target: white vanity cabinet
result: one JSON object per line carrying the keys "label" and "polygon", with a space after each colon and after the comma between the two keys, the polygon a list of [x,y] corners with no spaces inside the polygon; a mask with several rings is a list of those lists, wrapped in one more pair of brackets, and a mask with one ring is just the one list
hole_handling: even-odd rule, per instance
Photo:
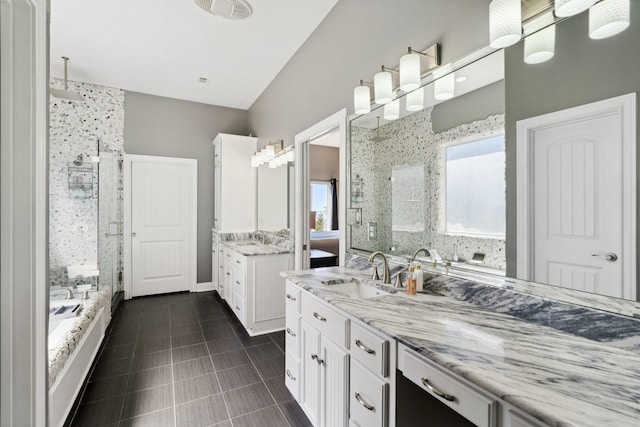
{"label": "white vanity cabinet", "polygon": [[348,398],[349,354],[346,347],[349,321],[345,316],[330,308],[311,294],[302,291],[301,296],[300,354],[300,390],[298,402],[314,426],[346,426],[348,422]]}
{"label": "white vanity cabinet", "polygon": [[350,415],[349,421],[351,426],[384,427],[395,425],[393,414],[395,413],[395,403],[390,397],[394,388],[395,378],[395,341],[378,333],[371,328],[357,320],[351,318],[350,325],[350,353],[351,357],[349,401]]}
{"label": "white vanity cabinet", "polygon": [[246,256],[225,245],[220,245],[224,248],[220,253],[221,259],[223,259],[224,297],[230,307],[250,335],[257,335],[285,329],[285,280],[278,273],[293,269],[293,254],[289,253],[270,255],[262,255]]}
{"label": "white vanity cabinet", "polygon": [[257,196],[257,175],[256,168],[251,167],[250,162],[251,155],[255,153],[257,145],[257,138],[226,134],[217,134],[213,142],[215,155],[214,160],[215,167],[214,186],[215,195],[214,200],[214,229],[220,232],[253,232],[256,228]]}

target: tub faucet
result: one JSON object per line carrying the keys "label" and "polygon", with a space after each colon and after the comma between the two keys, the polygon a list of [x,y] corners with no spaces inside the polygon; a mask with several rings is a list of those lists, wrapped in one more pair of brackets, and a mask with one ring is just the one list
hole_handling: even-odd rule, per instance
{"label": "tub faucet", "polygon": [[383,261],[384,267],[384,271],[383,284],[391,284],[390,273],[389,269],[388,262],[385,256],[382,252],[376,251],[369,256],[368,262],[373,265],[374,271],[373,280],[379,280],[380,278],[378,272],[377,266],[372,263],[377,256],[381,256]]}
{"label": "tub faucet", "polygon": [[74,295],[72,289],[70,288],[66,288],[65,290],[67,293],[66,298],[67,300],[74,299]]}

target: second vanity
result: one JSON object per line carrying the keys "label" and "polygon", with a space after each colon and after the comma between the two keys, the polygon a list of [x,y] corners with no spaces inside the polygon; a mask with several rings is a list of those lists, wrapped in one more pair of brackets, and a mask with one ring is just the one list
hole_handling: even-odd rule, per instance
{"label": "second vanity", "polygon": [[250,335],[258,335],[284,329],[285,321],[285,304],[282,296],[284,292],[284,281],[279,272],[291,269],[293,265],[293,253],[288,249],[279,245],[264,244],[257,240],[248,239],[217,242],[214,238],[214,245],[212,249],[212,266],[215,277],[215,287],[221,298],[225,300],[238,319]]}
{"label": "second vanity", "polygon": [[[287,313],[285,382],[315,426],[467,425],[517,427],[546,426],[636,426],[640,420],[640,356],[637,352],[594,341],[449,297],[425,294],[409,296],[369,280],[369,274],[359,270],[337,267],[314,270],[285,272]],[[416,394],[423,394],[438,403],[411,408],[404,402],[413,401]],[[448,411],[462,421],[443,421],[439,413]],[[409,383],[413,391],[407,392],[404,383]]]}

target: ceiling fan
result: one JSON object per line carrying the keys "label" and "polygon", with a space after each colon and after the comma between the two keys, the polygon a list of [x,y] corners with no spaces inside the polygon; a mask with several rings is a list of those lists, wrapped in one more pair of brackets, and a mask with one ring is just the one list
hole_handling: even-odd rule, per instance
{"label": "ceiling fan", "polygon": [[222,17],[222,18],[239,20],[241,19],[245,19],[252,15],[253,10],[250,4],[245,0],[194,0],[197,6],[211,14]]}

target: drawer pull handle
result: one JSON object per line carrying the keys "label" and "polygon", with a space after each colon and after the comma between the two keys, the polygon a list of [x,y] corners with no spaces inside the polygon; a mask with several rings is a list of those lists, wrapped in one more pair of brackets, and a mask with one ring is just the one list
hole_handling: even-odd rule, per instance
{"label": "drawer pull handle", "polygon": [[298,300],[297,299],[291,295],[290,294],[286,294],[286,297],[291,300],[294,301]]}
{"label": "drawer pull handle", "polygon": [[323,317],[316,312],[314,312],[313,315],[315,318],[323,322],[326,322],[327,319],[324,317]]}
{"label": "drawer pull handle", "polygon": [[311,354],[311,358],[316,361],[319,365],[324,365],[324,360],[320,359],[317,354]]}
{"label": "drawer pull handle", "polygon": [[236,260],[237,265],[238,264],[240,264],[242,263],[238,260]]}
{"label": "drawer pull handle", "polygon": [[238,281],[236,281],[236,284],[240,285],[240,282]]}
{"label": "drawer pull handle", "polygon": [[286,373],[289,378],[294,381],[296,381],[296,379],[292,374],[289,369],[288,371],[287,369]]}
{"label": "drawer pull handle", "polygon": [[287,327],[286,332],[293,337],[297,336],[296,335],[289,327],[288,329]]}
{"label": "drawer pull handle", "polygon": [[230,276],[230,272],[227,272],[226,275],[229,276]]}
{"label": "drawer pull handle", "polygon": [[225,255],[228,257],[231,257],[231,255],[229,254]]}
{"label": "drawer pull handle", "polygon": [[369,354],[375,355],[375,351],[369,348],[363,344],[362,343],[360,340],[356,339],[355,343],[357,347],[358,347],[364,351]]}
{"label": "drawer pull handle", "polygon": [[361,395],[357,392],[356,391],[355,396],[356,400],[364,407],[368,410],[371,411],[375,411],[375,407],[367,403],[362,399]]}
{"label": "drawer pull handle", "polygon": [[432,392],[438,396],[446,400],[451,402],[455,401],[455,397],[452,395],[450,395],[439,390],[434,387],[429,383],[427,379],[423,377],[424,378],[421,378],[423,385],[429,389]]}
{"label": "drawer pull handle", "polygon": [[237,304],[236,306],[236,310],[240,311],[240,308]]}

